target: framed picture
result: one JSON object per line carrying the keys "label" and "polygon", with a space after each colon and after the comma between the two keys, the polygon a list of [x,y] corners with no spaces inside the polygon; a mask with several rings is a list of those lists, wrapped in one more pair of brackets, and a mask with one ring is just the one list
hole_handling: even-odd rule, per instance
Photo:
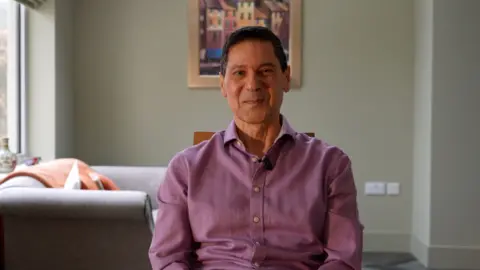
{"label": "framed picture", "polygon": [[302,14],[301,16],[302,0],[188,0],[189,36],[188,69],[188,88],[219,88],[220,59],[224,42],[233,31],[241,27],[252,25],[258,25],[270,28],[280,39],[284,47],[291,70],[291,88],[299,88],[301,84],[301,48]]}

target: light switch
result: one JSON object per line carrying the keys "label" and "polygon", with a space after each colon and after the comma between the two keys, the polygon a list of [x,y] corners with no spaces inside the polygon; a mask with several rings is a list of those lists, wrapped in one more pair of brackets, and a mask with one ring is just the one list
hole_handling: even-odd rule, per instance
{"label": "light switch", "polygon": [[386,184],[383,182],[368,182],[366,183],[365,184],[365,195],[385,195],[386,191]]}
{"label": "light switch", "polygon": [[398,183],[388,183],[387,186],[387,194],[390,195],[399,195],[400,193],[400,184]]}

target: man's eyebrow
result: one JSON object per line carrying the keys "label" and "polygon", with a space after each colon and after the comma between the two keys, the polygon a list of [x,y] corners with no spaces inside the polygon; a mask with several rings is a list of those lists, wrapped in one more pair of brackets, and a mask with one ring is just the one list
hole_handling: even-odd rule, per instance
{"label": "man's eyebrow", "polygon": [[240,68],[244,68],[245,66],[246,65],[235,64],[230,67],[231,69]]}
{"label": "man's eyebrow", "polygon": [[277,66],[273,63],[271,62],[267,62],[262,64],[261,63],[260,67],[275,67]]}
{"label": "man's eyebrow", "polygon": [[[262,63],[259,67],[259,68],[266,67],[276,67],[276,65],[274,63],[270,62],[264,62],[266,63]],[[232,69],[240,68],[244,68],[246,66],[244,65],[239,64],[235,64],[230,67]]]}

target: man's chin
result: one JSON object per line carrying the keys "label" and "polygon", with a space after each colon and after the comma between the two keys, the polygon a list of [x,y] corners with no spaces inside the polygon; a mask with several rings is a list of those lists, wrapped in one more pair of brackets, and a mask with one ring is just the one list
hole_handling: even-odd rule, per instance
{"label": "man's chin", "polygon": [[261,124],[269,121],[272,114],[271,110],[266,106],[253,106],[255,107],[246,108],[240,109],[242,110],[237,111],[236,116],[238,118],[242,121],[251,124]]}
{"label": "man's chin", "polygon": [[266,122],[265,119],[247,119],[247,120],[243,122],[245,122],[252,125],[258,125],[262,124]]}
{"label": "man's chin", "polygon": [[265,123],[267,119],[266,114],[261,114],[257,115],[250,115],[242,117],[240,117],[241,120],[249,124],[260,124]]}

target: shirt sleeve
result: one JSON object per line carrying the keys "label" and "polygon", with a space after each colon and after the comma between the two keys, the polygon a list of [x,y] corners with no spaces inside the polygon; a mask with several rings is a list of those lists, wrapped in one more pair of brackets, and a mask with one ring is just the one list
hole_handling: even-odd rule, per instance
{"label": "shirt sleeve", "polygon": [[190,269],[190,265],[192,257],[193,247],[192,233],[188,216],[187,199],[187,190],[188,172],[185,160],[181,155],[176,155],[169,163],[164,180],[160,186],[157,193],[158,209],[155,228],[153,233],[152,242],[149,251],[149,257],[151,264],[153,270],[167,270]]}
{"label": "shirt sleeve", "polygon": [[325,227],[325,247],[324,249],[327,255],[325,262],[318,270],[361,270],[363,245],[363,225],[360,223],[356,198],[357,194],[352,171],[350,159],[344,154],[340,159],[337,167],[333,175],[328,191],[328,210]]}

